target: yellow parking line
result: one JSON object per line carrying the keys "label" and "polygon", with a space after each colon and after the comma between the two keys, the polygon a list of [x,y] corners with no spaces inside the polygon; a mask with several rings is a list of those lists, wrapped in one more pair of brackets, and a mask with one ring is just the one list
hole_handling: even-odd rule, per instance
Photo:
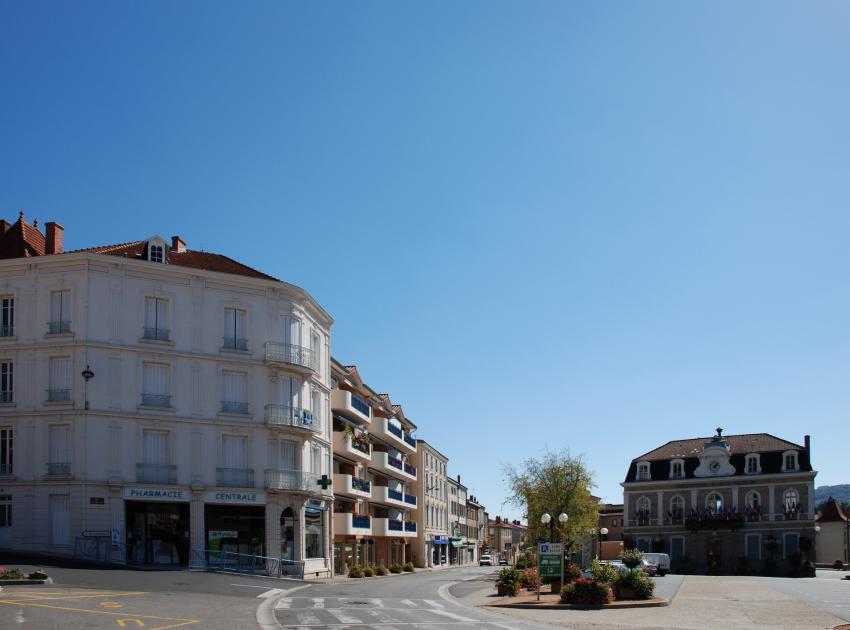
{"label": "yellow parking line", "polygon": [[24,606],[51,609],[64,611],[120,617],[124,619],[133,618],[161,621],[175,621],[180,623],[163,626],[159,626],[149,630],[166,630],[199,623],[201,620],[196,620],[181,618],[176,618],[147,615],[139,615],[131,614],[126,611],[118,612],[111,612],[99,610],[83,609],[45,604],[33,603],[29,601],[19,600],[4,600],[0,599],[0,605]]}
{"label": "yellow parking line", "polygon": [[15,601],[32,601],[55,600],[90,598],[99,598],[125,596],[144,595],[148,593],[144,592],[125,592],[123,593],[110,593],[106,594],[102,593],[94,594],[68,595],[53,595],[29,597],[30,593],[18,595],[26,599],[20,599]]}

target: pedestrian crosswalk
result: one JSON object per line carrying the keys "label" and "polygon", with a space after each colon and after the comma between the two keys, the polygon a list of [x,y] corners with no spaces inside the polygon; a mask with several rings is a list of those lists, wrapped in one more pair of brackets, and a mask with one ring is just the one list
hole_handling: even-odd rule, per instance
{"label": "pedestrian crosswalk", "polygon": [[342,630],[349,628],[379,628],[383,630],[434,630],[441,627],[454,628],[473,626],[477,628],[505,628],[510,626],[481,620],[472,610],[429,599],[386,599],[347,597],[281,597],[275,604],[276,616],[284,628],[294,630],[315,630],[319,628]]}

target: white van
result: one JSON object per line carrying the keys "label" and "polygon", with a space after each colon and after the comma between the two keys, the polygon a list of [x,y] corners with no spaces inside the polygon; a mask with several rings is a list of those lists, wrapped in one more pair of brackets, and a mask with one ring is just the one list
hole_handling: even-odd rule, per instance
{"label": "white van", "polygon": [[643,558],[657,567],[657,576],[663,576],[670,572],[670,558],[668,554],[664,553],[643,553]]}

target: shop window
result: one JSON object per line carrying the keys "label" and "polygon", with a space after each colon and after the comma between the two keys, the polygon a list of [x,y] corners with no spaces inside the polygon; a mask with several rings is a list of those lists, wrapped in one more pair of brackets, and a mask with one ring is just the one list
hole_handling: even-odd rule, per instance
{"label": "shop window", "polygon": [[306,549],[305,558],[320,558],[324,557],[324,510],[315,508],[305,508],[305,543]]}

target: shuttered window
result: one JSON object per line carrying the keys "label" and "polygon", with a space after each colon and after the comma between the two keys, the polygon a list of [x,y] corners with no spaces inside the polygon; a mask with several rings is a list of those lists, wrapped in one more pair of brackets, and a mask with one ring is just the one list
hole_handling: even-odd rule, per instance
{"label": "shuttered window", "polygon": [[281,316],[283,344],[301,345],[301,324],[300,320],[287,316]]}
{"label": "shuttered window", "polygon": [[70,400],[71,377],[71,357],[53,357],[49,359],[49,378],[48,401],[66,401]]}
{"label": "shuttered window", "polygon": [[160,465],[168,463],[168,433],[164,431],[148,430],[143,430],[143,446],[142,453],[143,463],[148,464]]}
{"label": "shuttered window", "polygon": [[14,401],[13,388],[14,383],[13,374],[13,363],[9,361],[7,362],[0,362],[0,403],[10,403]]}
{"label": "shuttered window", "polygon": [[296,408],[301,408],[301,382],[297,379],[289,377],[281,377],[281,404]]}
{"label": "shuttered window", "polygon": [[170,407],[169,384],[169,368],[166,364],[150,363],[143,363],[143,370],[142,397],[142,404],[152,406]]}
{"label": "shuttered window", "polygon": [[70,542],[70,504],[68,495],[49,495],[49,502],[50,526],[50,543],[54,545],[68,545]]}
{"label": "shuttered window", "polygon": [[10,336],[14,335],[14,297],[3,297],[0,301],[0,336]]}
{"label": "shuttered window", "polygon": [[56,290],[51,292],[50,297],[50,320],[48,326],[48,332],[52,334],[69,333],[72,312],[71,295],[71,290]]}
{"label": "shuttered window", "polygon": [[246,329],[246,311],[242,309],[227,307],[225,311],[224,347],[239,350],[247,350]]}
{"label": "shuttered window", "polygon": [[63,464],[71,462],[70,443],[70,427],[66,425],[55,425],[49,427],[49,447],[50,451],[49,455],[51,464]]}
{"label": "shuttered window", "polygon": [[286,440],[282,440],[279,442],[280,448],[280,466],[282,470],[289,471],[297,470],[296,457],[296,452],[297,446],[295,442]]}
{"label": "shuttered window", "polygon": [[222,376],[222,411],[230,413],[248,413],[247,392],[247,376],[244,372],[223,371]]}
{"label": "shuttered window", "polygon": [[232,469],[243,469],[247,468],[247,439],[243,436],[222,436],[222,467]]}
{"label": "shuttered window", "polygon": [[151,297],[145,297],[145,311],[144,338],[149,339],[163,341],[168,341],[170,334],[167,320],[168,310],[168,300],[163,298]]}

